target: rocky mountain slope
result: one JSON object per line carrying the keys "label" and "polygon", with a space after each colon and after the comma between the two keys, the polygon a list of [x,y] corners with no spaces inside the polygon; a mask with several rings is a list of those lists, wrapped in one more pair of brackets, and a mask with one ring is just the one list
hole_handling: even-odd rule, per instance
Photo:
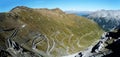
{"label": "rocky mountain slope", "polygon": [[87,17],[93,20],[99,24],[102,28],[108,31],[109,31],[114,28],[118,26],[120,26],[120,10],[99,10],[101,11],[97,11],[88,15]]}
{"label": "rocky mountain slope", "polygon": [[9,12],[5,13],[0,13],[0,49],[1,51],[0,56],[4,57],[34,57],[59,57],[67,55],[78,52],[86,48],[91,45],[94,41],[98,40],[103,31],[96,23],[83,17],[81,17],[71,14],[67,14],[62,11],[58,8],[54,9],[49,9],[45,8],[41,9],[34,9],[23,6],[19,6],[14,8]]}
{"label": "rocky mountain slope", "polygon": [[73,57],[120,57],[120,29],[118,29],[115,31],[105,32],[101,37],[99,41],[95,43],[97,44],[93,46],[91,46],[87,49],[83,51],[82,51],[75,56]]}

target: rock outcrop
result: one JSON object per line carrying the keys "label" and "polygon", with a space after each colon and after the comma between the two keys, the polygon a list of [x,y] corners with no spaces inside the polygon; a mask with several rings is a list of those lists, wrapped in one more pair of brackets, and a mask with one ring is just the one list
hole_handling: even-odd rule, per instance
{"label": "rock outcrop", "polygon": [[77,55],[74,57],[120,57],[120,29],[117,29],[116,33],[115,31],[113,31],[104,33],[101,38],[97,43],[97,44],[88,48],[87,50],[83,51],[82,51]]}

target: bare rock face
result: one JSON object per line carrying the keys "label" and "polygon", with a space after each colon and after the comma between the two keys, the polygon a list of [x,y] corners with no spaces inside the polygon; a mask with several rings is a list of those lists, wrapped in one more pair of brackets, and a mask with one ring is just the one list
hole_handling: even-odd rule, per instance
{"label": "bare rock face", "polygon": [[101,38],[97,43],[96,45],[92,46],[91,46],[86,50],[82,51],[79,53],[77,53],[79,54],[74,57],[120,57],[120,28],[119,30],[118,28],[116,32],[113,31],[104,33]]}
{"label": "bare rock face", "polygon": [[4,50],[0,50],[0,57],[12,57],[10,53]]}

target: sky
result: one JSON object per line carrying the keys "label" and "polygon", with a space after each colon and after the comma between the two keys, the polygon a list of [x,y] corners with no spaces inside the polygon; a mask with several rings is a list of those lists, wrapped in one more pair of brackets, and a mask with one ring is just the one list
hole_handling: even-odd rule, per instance
{"label": "sky", "polygon": [[120,8],[120,0],[0,0],[0,12],[7,12],[11,10],[13,8],[17,6],[26,6],[32,8],[49,8],[50,9],[55,8],[59,8],[63,10],[64,11],[94,11],[103,9],[108,10],[119,10]]}

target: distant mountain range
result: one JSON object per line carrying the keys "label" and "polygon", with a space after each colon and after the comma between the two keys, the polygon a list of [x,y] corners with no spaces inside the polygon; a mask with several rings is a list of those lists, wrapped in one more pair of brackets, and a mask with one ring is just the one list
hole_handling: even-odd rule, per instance
{"label": "distant mountain range", "polygon": [[106,30],[110,30],[115,28],[119,26],[120,24],[120,10],[100,10],[102,11],[97,11],[88,15],[87,17],[93,20],[99,24],[102,28]]}
{"label": "distant mountain range", "polygon": [[81,14],[82,13],[77,14],[79,13],[75,13],[75,14],[83,16],[88,18],[98,23],[104,30],[108,31],[120,26],[120,10],[98,10],[100,11],[96,11],[89,14],[86,14],[86,11],[85,14],[86,15],[82,15],[84,12]]}
{"label": "distant mountain range", "polygon": [[84,16],[88,15],[92,13],[91,11],[65,11],[66,13],[71,14],[77,14],[79,16]]}

